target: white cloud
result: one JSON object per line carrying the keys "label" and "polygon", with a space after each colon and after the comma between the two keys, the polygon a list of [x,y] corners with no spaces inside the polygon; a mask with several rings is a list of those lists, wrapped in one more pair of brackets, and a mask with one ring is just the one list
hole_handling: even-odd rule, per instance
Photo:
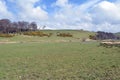
{"label": "white cloud", "polygon": [[99,24],[95,25],[92,26],[95,26],[96,30],[93,31],[101,31],[114,32],[120,32],[120,24],[113,24],[106,22],[104,23]]}
{"label": "white cloud", "polygon": [[[120,19],[120,3],[116,2],[113,3],[108,1],[103,1],[99,0],[89,1],[80,5],[69,4],[68,0],[57,0],[56,2],[56,6],[58,6],[61,8],[57,10],[52,17],[53,18],[52,20],[54,21],[50,21],[50,23],[45,25],[50,27],[52,26],[52,28],[63,29],[82,29],[94,31],[103,30],[101,31],[115,32],[119,32],[120,30],[120,23],[119,25]],[[54,25],[50,25],[50,24],[54,24]],[[54,4],[55,6],[55,3]]]}
{"label": "white cloud", "polygon": [[17,5],[20,9],[20,13],[18,14],[18,18],[20,18],[22,20],[35,21],[42,20],[46,20],[48,17],[48,13],[39,6],[34,7],[36,6],[34,6],[35,4],[36,3],[40,0],[23,0],[25,1],[21,0],[16,0],[18,1],[15,1]]}
{"label": "white cloud", "polygon": [[95,5],[93,8],[93,10],[92,11],[94,12],[92,12],[94,21],[96,22],[97,21],[99,23],[106,22],[115,23],[119,23],[120,21],[120,7],[119,9],[120,6],[118,6],[114,3],[108,2],[109,1],[104,1],[100,3]]}
{"label": "white cloud", "polygon": [[68,0],[57,0],[55,4],[56,5],[60,7],[63,7],[67,5],[68,4]]}
{"label": "white cloud", "polygon": [[[94,31],[103,30],[101,31],[115,32],[119,32],[120,30],[120,10],[120,1],[118,0],[111,2],[107,0],[86,0],[88,1],[84,3],[79,5],[74,5],[76,4],[69,3],[69,0],[58,0],[52,4],[52,7],[55,8],[55,12],[54,10],[50,15],[47,11],[43,10],[47,8],[44,4],[44,8],[43,9],[43,5],[35,6],[36,3],[40,1],[41,0],[9,0],[17,4],[17,6],[19,9],[19,11],[16,17],[19,20],[36,21],[39,25],[41,27],[45,25],[50,29],[82,29]],[[6,15],[6,18],[12,16],[12,13],[8,11],[7,7],[4,0],[0,0],[0,13],[4,18]],[[0,18],[2,18],[1,15]]]}
{"label": "white cloud", "polygon": [[3,0],[0,0],[0,18],[8,18],[13,19],[13,17],[12,13],[8,11],[6,4]]}
{"label": "white cloud", "polygon": [[[53,16],[52,16],[54,19],[52,23],[52,24],[56,23],[60,25],[55,25],[53,26],[59,29],[61,28],[62,29],[70,29],[68,28],[73,29],[78,29],[82,28],[86,29],[88,27],[84,27],[83,26],[84,23],[86,25],[84,26],[88,25],[85,23],[90,23],[92,21],[92,17],[91,16],[87,11],[88,9],[99,1],[101,0],[95,0],[91,2],[92,1],[90,1],[86,3],[81,5],[77,5],[69,4],[68,0],[63,1],[65,0],[62,1],[64,2],[59,2],[63,0],[57,0],[56,2],[56,6],[60,6],[61,8],[55,12]],[[59,3],[60,5],[57,4]]]}

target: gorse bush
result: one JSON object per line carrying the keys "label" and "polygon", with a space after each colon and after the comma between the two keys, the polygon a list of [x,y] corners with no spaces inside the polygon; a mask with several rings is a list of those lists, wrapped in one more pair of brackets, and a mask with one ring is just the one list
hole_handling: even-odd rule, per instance
{"label": "gorse bush", "polygon": [[6,34],[0,33],[0,37],[6,37],[7,38],[16,36],[13,34]]}
{"label": "gorse bush", "polygon": [[28,31],[30,32],[25,32],[22,34],[30,36],[35,36],[44,37],[45,36],[49,37],[53,34],[51,33],[47,33],[49,34],[38,31]]}
{"label": "gorse bush", "polygon": [[91,39],[96,40],[96,39],[95,35],[89,35],[89,39]]}
{"label": "gorse bush", "polygon": [[73,35],[69,33],[58,33],[57,36],[62,37],[73,37]]}

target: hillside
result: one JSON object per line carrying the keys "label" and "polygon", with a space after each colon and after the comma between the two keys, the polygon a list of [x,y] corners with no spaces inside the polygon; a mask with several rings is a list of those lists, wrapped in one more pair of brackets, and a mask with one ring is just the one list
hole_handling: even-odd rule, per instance
{"label": "hillside", "polygon": [[115,34],[118,36],[120,36],[120,32],[119,32]]}
{"label": "hillside", "polygon": [[[39,32],[47,33],[45,34],[52,33],[52,35],[53,36],[49,37],[44,36],[46,37],[33,36],[21,35],[18,34],[13,37],[9,38],[0,38],[0,41],[8,41],[23,42],[66,42],[70,41],[77,42],[82,42],[80,41],[84,38],[88,38],[90,34],[91,35],[94,35],[96,33],[87,31],[75,30],[42,30]],[[72,37],[60,37],[56,35],[59,33],[70,33],[70,34],[74,36]]]}
{"label": "hillside", "polygon": [[[42,37],[36,36],[29,36],[21,34],[17,34],[16,33],[14,37],[8,38],[0,37],[0,80],[119,80],[120,78],[120,53],[119,55],[120,50],[119,47],[115,47],[109,48],[102,46],[99,45],[99,42],[95,41],[89,42],[82,42],[82,39],[86,38],[90,35],[93,35],[97,33],[87,31],[71,30],[43,30],[40,32],[48,33],[52,33],[52,36],[48,37],[46,36]],[[73,35],[73,37],[61,37],[56,35],[59,33],[69,33]]]}

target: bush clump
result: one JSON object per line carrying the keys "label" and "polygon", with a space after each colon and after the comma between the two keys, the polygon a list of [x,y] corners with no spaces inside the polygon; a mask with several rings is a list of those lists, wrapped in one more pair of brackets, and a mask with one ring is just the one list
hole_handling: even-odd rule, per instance
{"label": "bush clump", "polygon": [[8,34],[0,33],[0,37],[4,37],[8,38],[16,36],[13,34]]}
{"label": "bush clump", "polygon": [[73,37],[73,35],[69,33],[58,33],[57,36],[62,37]]}
{"label": "bush clump", "polygon": [[45,36],[49,37],[53,34],[51,33],[47,33],[49,34],[38,31],[28,31],[30,32],[25,32],[22,34],[30,36],[35,36],[44,37]]}
{"label": "bush clump", "polygon": [[104,32],[98,31],[96,35],[89,35],[89,38],[95,40],[102,40],[109,39],[120,40],[120,36],[117,36],[113,33]]}

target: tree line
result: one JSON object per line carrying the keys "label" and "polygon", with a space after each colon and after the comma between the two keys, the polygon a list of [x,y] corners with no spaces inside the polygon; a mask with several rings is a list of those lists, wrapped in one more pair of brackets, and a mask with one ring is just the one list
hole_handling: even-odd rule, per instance
{"label": "tree line", "polygon": [[98,31],[96,35],[95,36],[91,35],[89,37],[90,39],[99,40],[112,39],[116,40],[120,40],[120,36],[115,35],[114,33],[110,33],[106,32]]}
{"label": "tree line", "polygon": [[28,31],[36,31],[37,29],[37,24],[34,22],[28,23],[30,22],[24,21],[13,22],[8,19],[0,19],[0,33],[16,33]]}

